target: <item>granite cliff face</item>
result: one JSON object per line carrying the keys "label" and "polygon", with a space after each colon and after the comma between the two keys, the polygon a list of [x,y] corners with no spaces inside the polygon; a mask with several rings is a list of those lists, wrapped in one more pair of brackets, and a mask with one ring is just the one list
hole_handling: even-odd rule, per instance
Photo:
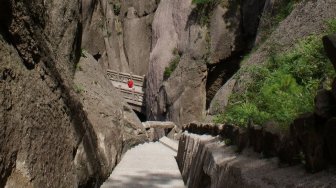
{"label": "granite cliff face", "polygon": [[[177,0],[168,0],[160,3],[158,8],[154,16],[153,29],[153,34],[157,38],[153,40],[153,48],[150,57],[149,71],[147,77],[146,99],[147,105],[147,114],[150,119],[155,119],[162,120],[166,119],[171,120],[180,125],[194,120],[199,121],[204,120],[207,107],[218,90],[235,72],[239,67],[239,61],[244,53],[250,49],[257,31],[260,15],[264,5],[264,1],[244,1],[240,2],[223,0],[216,3],[200,4],[196,5],[190,0],[185,1]],[[164,80],[164,70],[178,58],[177,67],[169,77],[170,78]]]}
{"label": "granite cliff face", "polygon": [[335,0],[298,1],[292,13],[277,26],[274,31],[266,33],[268,25],[267,16],[274,16],[278,11],[278,4],[287,0],[245,0],[239,1],[221,0],[214,4],[196,4],[189,0],[118,0],[46,1],[39,0],[25,1],[5,0],[0,7],[0,180],[0,187],[76,187],[95,186],[108,176],[125,150],[147,139],[140,121],[105,77],[106,69],[132,73],[138,75],[146,75],[146,98],[147,118],[151,120],[170,120],[180,126],[191,121],[202,121],[209,115],[216,114],[224,110],[232,93],[244,89],[244,85],[250,81],[248,75],[241,75],[238,80],[233,76],[240,67],[241,58],[256,45],[260,46],[246,60],[243,66],[259,64],[267,58],[270,44],[275,41],[281,44],[280,51],[285,50],[294,44],[297,40],[310,34],[322,32],[325,20],[336,17],[336,4]]}
{"label": "granite cliff face", "polygon": [[83,33],[82,48],[94,55],[99,53],[102,57],[99,61],[104,64],[104,68],[123,72],[132,73],[138,75],[143,75],[147,74],[150,51],[152,50],[152,31],[151,26],[154,13],[158,5],[158,2],[154,0],[141,1],[137,0],[127,0],[123,1],[117,0],[110,1],[104,0],[83,0],[81,5],[83,25]]}
{"label": "granite cliff face", "polygon": [[[1,127],[0,132],[0,187],[65,187],[94,186],[108,176],[120,157],[122,151],[133,145],[144,141],[143,130],[140,122],[125,103],[118,102],[121,98],[113,90],[103,96],[83,93],[78,93],[78,85],[73,83],[75,68],[80,56],[81,43],[83,30],[80,11],[83,11],[78,1],[15,1],[7,0],[1,5],[0,22],[0,94],[0,122]],[[107,78],[88,74],[86,78],[96,79],[96,83],[104,86],[106,91],[110,86]],[[89,102],[94,102],[107,100],[110,102],[95,104],[95,110],[87,110]],[[112,109],[125,116],[104,114],[107,109]],[[79,79],[84,88],[91,85],[84,79]],[[84,71],[93,71],[97,70],[87,66],[83,66]],[[88,11],[84,13],[90,18],[95,11]],[[83,99],[89,96],[96,96],[93,101]],[[98,63],[91,59],[91,63]]]}

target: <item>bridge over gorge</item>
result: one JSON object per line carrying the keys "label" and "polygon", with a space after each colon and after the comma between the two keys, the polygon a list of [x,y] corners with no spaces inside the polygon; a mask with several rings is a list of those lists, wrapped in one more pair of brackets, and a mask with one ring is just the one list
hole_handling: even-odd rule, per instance
{"label": "bridge over gorge", "polygon": [[[119,72],[112,70],[107,70],[107,75],[110,80],[115,88],[116,88],[120,91],[124,98],[127,102],[133,109],[134,110],[143,114],[145,114],[145,99],[144,95],[145,87],[145,80],[144,76],[134,75],[127,73]],[[134,83],[134,85],[133,89],[130,89],[127,84],[128,80],[128,79],[132,79]]]}

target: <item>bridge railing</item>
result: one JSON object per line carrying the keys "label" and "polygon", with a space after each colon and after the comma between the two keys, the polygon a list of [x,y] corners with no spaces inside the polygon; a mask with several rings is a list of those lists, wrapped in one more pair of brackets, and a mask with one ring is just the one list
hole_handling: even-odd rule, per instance
{"label": "bridge railing", "polygon": [[[144,77],[136,75],[132,75],[128,73],[124,73],[111,70],[107,70],[107,75],[110,80],[111,80],[114,87],[118,89],[122,94],[125,100],[129,103],[133,105],[139,106],[143,106],[144,104],[144,91],[143,93],[144,87]],[[127,85],[128,79],[132,79],[134,83],[134,87],[133,89],[129,89]]]}
{"label": "bridge railing", "polygon": [[107,75],[110,80],[123,83],[127,83],[128,81],[128,79],[132,79],[134,83],[135,86],[144,87],[144,76],[132,75],[128,73],[124,73],[111,70],[107,70]]}
{"label": "bridge railing", "polygon": [[134,100],[132,101],[141,102],[141,104],[144,100],[144,93],[136,92],[134,91],[121,88],[118,88],[124,96],[125,99]]}

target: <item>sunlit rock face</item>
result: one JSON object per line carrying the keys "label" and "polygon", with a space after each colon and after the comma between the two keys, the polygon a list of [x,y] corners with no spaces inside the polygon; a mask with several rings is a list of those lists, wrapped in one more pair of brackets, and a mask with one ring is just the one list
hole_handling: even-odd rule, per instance
{"label": "sunlit rock face", "polygon": [[[218,90],[236,71],[239,67],[239,60],[244,52],[249,49],[254,40],[258,25],[258,16],[261,12],[265,1],[242,3],[234,1],[221,1],[220,3],[212,5],[199,5],[193,4],[191,0],[186,1],[176,0],[172,0],[160,3],[154,17],[153,26],[153,49],[150,57],[149,72],[147,76],[147,91],[146,89],[147,114],[150,119],[165,120],[165,119],[174,121],[179,125],[195,120],[204,120],[206,114],[206,110],[210,105],[212,99]],[[178,58],[177,68],[164,80],[164,71]],[[252,10],[254,10],[255,15],[251,15]]]}
{"label": "sunlit rock face", "polygon": [[117,0],[113,1],[101,0],[84,0],[82,4],[83,36],[82,41],[82,48],[93,55],[100,53],[101,57],[100,62],[104,65],[104,69],[111,69],[117,71],[125,72],[143,76],[148,73],[148,68],[150,52],[152,48],[152,30],[151,26],[154,14],[159,2],[153,0],[141,1],[129,0],[123,1]]}

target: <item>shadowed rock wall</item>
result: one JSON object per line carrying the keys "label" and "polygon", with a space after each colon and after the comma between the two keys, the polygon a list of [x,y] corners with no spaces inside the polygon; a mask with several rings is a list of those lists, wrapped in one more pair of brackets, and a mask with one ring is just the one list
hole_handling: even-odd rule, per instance
{"label": "shadowed rock wall", "polygon": [[[112,123],[103,125],[114,134],[100,135],[96,119],[103,114],[96,114],[86,111],[86,103],[82,102],[78,96],[80,88],[73,81],[75,69],[80,56],[82,29],[80,18],[80,5],[78,1],[45,1],[39,0],[29,1],[17,1],[7,0],[1,5],[0,22],[0,134],[0,187],[60,187],[97,186],[111,171],[122,151],[130,145],[142,142],[144,138],[137,138],[141,124],[134,114],[132,126],[122,127],[117,119]],[[124,111],[127,115],[131,113],[121,102],[107,108],[113,108],[117,111]],[[123,120],[130,119],[130,117],[119,117]],[[110,92],[111,97],[113,98],[114,92]],[[108,152],[113,150],[113,156]],[[104,81],[98,79],[99,83]],[[81,158],[77,156],[85,156]]]}

